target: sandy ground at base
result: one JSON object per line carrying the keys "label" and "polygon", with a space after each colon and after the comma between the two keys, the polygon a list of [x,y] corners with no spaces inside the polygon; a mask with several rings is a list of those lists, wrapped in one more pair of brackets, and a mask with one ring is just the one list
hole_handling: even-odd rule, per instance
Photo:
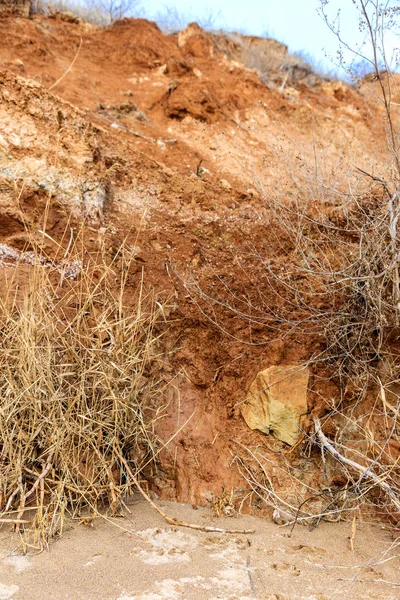
{"label": "sandy ground at base", "polygon": [[76,521],[68,525],[61,539],[51,542],[48,549],[40,553],[30,551],[25,555],[21,554],[20,536],[3,527],[0,533],[0,600],[62,600],[66,599],[103,600],[236,600],[256,598],[261,600],[336,600],[343,599],[396,600],[400,594],[399,550],[388,531],[376,526],[358,523],[353,553],[348,542],[352,523],[322,523],[311,531],[306,527],[298,525],[289,538],[289,527],[280,527],[270,521],[249,516],[217,517],[208,509],[194,509],[189,505],[161,502],[162,509],[171,516],[201,525],[237,529],[255,529],[254,534],[233,534],[207,533],[190,529],[171,527],[144,500],[134,497],[129,500],[127,517],[118,519],[97,518],[88,527]]}

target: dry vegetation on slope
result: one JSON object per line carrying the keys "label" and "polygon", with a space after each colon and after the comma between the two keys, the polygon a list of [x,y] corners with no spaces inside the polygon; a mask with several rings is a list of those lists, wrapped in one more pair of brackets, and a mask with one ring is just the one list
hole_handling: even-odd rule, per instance
{"label": "dry vegetation on slope", "polygon": [[[148,385],[166,411],[153,425],[159,441],[157,460],[143,473],[153,490],[165,497],[193,503],[212,503],[218,512],[232,506],[261,513],[275,506],[286,518],[313,521],[357,515],[361,503],[367,517],[396,512],[386,490],[373,479],[372,473],[398,496],[397,325],[391,321],[391,289],[397,278],[387,220],[397,180],[391,169],[378,83],[366,80],[357,87],[320,79],[299,64],[277,42],[246,42],[272,58],[263,74],[243,65],[243,44],[226,37],[209,35],[195,25],[176,35],[164,36],[153,22],[125,19],[105,29],[57,16],[1,19],[0,196],[3,287],[16,297],[2,316],[13,331],[2,330],[15,355],[14,328],[23,326],[26,310],[36,315],[37,295],[27,295],[32,275],[44,270],[21,260],[30,251],[52,265],[50,293],[38,307],[50,320],[30,323],[45,338],[41,350],[54,344],[53,316],[66,309],[81,281],[88,296],[79,299],[79,306],[107,301],[93,296],[88,274],[95,256],[110,266],[107,291],[115,301],[122,277],[130,286],[124,297],[123,318],[111,311],[96,312],[86,334],[94,344],[84,345],[86,367],[97,375],[106,372],[110,365],[91,361],[104,340],[98,330],[128,327],[116,368],[130,373],[133,367],[126,359],[138,308],[134,289],[160,294],[163,329],[156,372],[148,374]],[[308,365],[310,372],[307,413],[300,443],[293,448],[247,427],[241,415],[244,399],[257,372],[271,366]],[[59,445],[41,441],[26,465],[26,454],[6,455],[10,480],[2,485],[3,507],[21,514],[32,494],[54,495],[65,463],[56,461]],[[106,440],[94,479],[84,482],[87,503],[103,497],[96,490],[115,485],[123,493],[129,483],[111,445],[126,429],[126,414],[121,425],[89,430]],[[55,281],[59,256],[68,256],[78,231],[82,237],[81,270],[72,289],[69,280]],[[321,419],[324,435],[349,459],[367,469],[368,478],[321,450],[313,431]],[[78,337],[86,315],[78,310],[78,322],[64,313],[65,341]],[[74,488],[88,474],[80,456],[64,484]],[[147,367],[146,344],[138,339],[140,370]],[[396,80],[393,76],[393,126],[398,127]],[[127,392],[106,382],[102,398]],[[62,395],[71,382],[55,370]],[[139,467],[128,448],[118,447],[134,468]],[[131,257],[128,267],[118,259],[122,247]],[[22,393],[39,379],[19,380]],[[19,398],[9,379],[3,379],[3,388]],[[82,433],[75,421],[71,445]],[[389,182],[389,197],[382,183],[365,172]],[[53,357],[39,367],[54,370]],[[364,376],[371,363],[374,369],[372,380]],[[156,316],[143,317],[150,328]],[[20,477],[30,468],[32,479]]]}

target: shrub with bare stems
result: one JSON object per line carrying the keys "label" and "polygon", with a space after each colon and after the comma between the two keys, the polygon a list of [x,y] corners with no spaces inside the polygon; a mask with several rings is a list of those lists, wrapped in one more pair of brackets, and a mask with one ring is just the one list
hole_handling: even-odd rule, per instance
{"label": "shrub with bare stems", "polygon": [[54,14],[59,13],[70,14],[84,21],[103,27],[111,25],[116,21],[126,17],[136,17],[145,15],[141,0],[84,0],[80,3],[79,0],[31,0],[31,15],[40,14]]}

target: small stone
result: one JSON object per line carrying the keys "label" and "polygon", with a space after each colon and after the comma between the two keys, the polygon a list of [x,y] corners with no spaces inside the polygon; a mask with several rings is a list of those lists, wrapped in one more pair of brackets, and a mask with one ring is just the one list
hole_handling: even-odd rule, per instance
{"label": "small stone", "polygon": [[65,22],[74,24],[78,24],[81,23],[81,19],[74,14],[74,13],[67,11],[60,13],[60,19]]}
{"label": "small stone", "polygon": [[5,138],[0,134],[0,146],[2,146],[4,148],[8,148],[9,146],[9,145]]}
{"label": "small stone", "polygon": [[220,184],[224,189],[231,190],[232,188],[231,184],[225,179],[221,179],[220,182]]}
{"label": "small stone", "polygon": [[12,145],[17,147],[21,146],[21,140],[20,136],[15,133],[12,132],[9,136],[9,140]]}
{"label": "small stone", "polygon": [[252,429],[257,429],[267,434],[273,434],[277,439],[293,446],[299,438],[301,430],[300,425],[307,412],[307,392],[309,373],[308,369],[300,366],[272,366],[259,372],[251,386],[242,411],[242,415],[248,426]]}
{"label": "small stone", "polygon": [[280,509],[275,509],[273,512],[272,517],[272,521],[278,525],[285,525],[292,522],[293,521],[295,517],[291,514],[288,512],[284,511]]}

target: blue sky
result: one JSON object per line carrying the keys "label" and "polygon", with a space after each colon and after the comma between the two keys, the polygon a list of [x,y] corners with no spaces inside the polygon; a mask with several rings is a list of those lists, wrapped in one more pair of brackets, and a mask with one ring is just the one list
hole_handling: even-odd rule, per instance
{"label": "blue sky", "polygon": [[146,0],[145,6],[149,16],[162,12],[165,7],[176,9],[191,16],[205,16],[212,14],[216,16],[220,14],[217,24],[238,30],[246,30],[256,35],[275,34],[285,38],[295,40],[300,40],[304,37],[305,29],[317,36],[323,41],[324,27],[317,14],[318,0],[199,0],[195,1],[187,0]]}
{"label": "blue sky", "polygon": [[[198,20],[213,15],[215,19],[215,27],[246,32],[255,35],[265,35],[276,39],[288,45],[291,52],[304,52],[312,56],[315,62],[323,64],[327,69],[334,69],[337,62],[338,41],[328,28],[318,13],[320,0],[151,0],[145,0],[146,17],[156,19],[161,14],[165,15],[167,6],[170,14],[182,15],[183,20]],[[359,32],[356,12],[352,0],[329,0],[326,10],[332,19],[340,9],[341,15],[340,19],[342,36],[352,45],[362,43],[364,35]],[[387,36],[389,55],[395,46],[400,46],[399,38],[391,34]],[[390,6],[399,5],[399,0],[389,0]]]}

